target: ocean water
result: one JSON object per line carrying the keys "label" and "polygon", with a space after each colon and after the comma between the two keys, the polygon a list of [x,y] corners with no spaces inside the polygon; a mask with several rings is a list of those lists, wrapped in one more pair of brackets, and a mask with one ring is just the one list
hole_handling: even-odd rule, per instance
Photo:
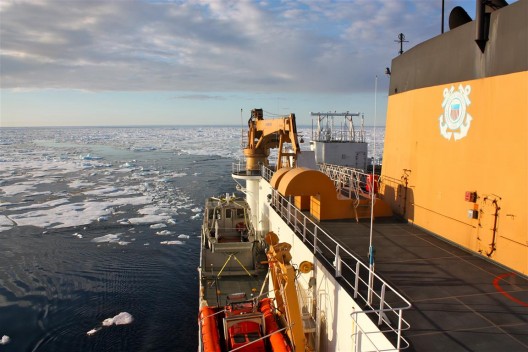
{"label": "ocean water", "polygon": [[[235,183],[230,176],[232,163],[241,158],[241,127],[201,127],[1,128],[0,136],[0,351],[195,351],[197,347],[197,327],[199,239],[204,200],[207,196],[236,192]],[[376,129],[376,157],[381,157],[384,129]],[[308,149],[311,130],[300,128],[305,141],[300,148]],[[367,137],[372,139],[373,129],[367,129]]]}

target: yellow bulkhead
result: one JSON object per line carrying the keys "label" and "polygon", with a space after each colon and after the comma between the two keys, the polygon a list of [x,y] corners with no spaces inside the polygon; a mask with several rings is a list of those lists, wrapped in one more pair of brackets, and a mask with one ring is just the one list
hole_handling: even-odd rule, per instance
{"label": "yellow bulkhead", "polygon": [[411,222],[463,247],[488,257],[523,274],[528,274],[528,93],[528,71],[521,72],[413,90],[389,96],[382,176],[383,182],[382,195],[395,212],[401,214]]}

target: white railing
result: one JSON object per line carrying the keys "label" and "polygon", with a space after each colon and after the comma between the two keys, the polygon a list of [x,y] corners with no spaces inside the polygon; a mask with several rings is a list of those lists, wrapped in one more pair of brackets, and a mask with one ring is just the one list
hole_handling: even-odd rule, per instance
{"label": "white railing", "polygon": [[351,198],[357,198],[361,195],[371,197],[372,188],[376,191],[379,189],[379,178],[376,174],[374,177],[374,187],[372,187],[372,174],[366,172],[362,170],[349,167],[329,164],[318,164],[320,171],[324,173],[331,178],[335,185],[338,192],[344,196]]}
{"label": "white railing", "polygon": [[328,141],[337,142],[350,142],[365,143],[365,132],[360,130],[361,131],[352,131],[342,130],[332,131],[324,130],[320,132],[314,131],[312,140],[320,142],[330,142]]}
{"label": "white railing", "polygon": [[[402,331],[409,329],[409,325],[403,318],[403,311],[411,307],[411,303],[399,293],[383,279],[352,253],[340,244],[329,234],[297,208],[287,199],[272,188],[271,206],[294,231],[307,247],[329,268],[333,271],[334,277],[339,279],[340,284],[351,293],[356,302],[364,307],[362,311],[351,313],[353,320],[357,321],[358,314],[375,315],[374,320],[385,335],[394,342],[397,351],[407,348],[409,344],[402,336]],[[272,175],[274,171],[262,166],[262,175]],[[368,337],[368,333],[362,332],[363,336]],[[360,332],[356,331],[356,335]]]}
{"label": "white railing", "polygon": [[232,174],[238,175],[237,174],[245,173],[246,171],[246,165],[245,161],[241,160],[237,160],[237,161],[232,163]]}
{"label": "white railing", "polygon": [[261,169],[261,174],[264,179],[269,182],[271,179],[274,173],[274,172],[271,168],[264,166],[262,166]]}

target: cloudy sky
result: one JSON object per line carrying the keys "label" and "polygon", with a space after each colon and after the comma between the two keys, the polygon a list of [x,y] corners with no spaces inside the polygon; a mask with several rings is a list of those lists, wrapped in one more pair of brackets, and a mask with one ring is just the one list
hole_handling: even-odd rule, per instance
{"label": "cloudy sky", "polygon": [[[1,0],[0,5],[0,80],[1,89],[0,126],[117,125],[240,124],[242,108],[245,121],[249,116],[249,110],[256,107],[278,114],[296,113],[299,124],[311,124],[310,111],[364,111],[368,124],[383,125],[385,120],[388,80],[384,72],[398,52],[397,35],[403,32],[409,42],[404,45],[405,50],[440,33],[441,0],[300,0],[296,1],[146,0]],[[446,18],[454,6],[461,5],[474,17],[474,0],[445,0]]]}

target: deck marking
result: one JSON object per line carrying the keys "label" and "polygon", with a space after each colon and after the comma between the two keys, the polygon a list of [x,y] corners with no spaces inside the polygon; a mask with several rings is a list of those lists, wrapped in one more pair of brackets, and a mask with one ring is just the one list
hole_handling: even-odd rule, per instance
{"label": "deck marking", "polygon": [[493,279],[493,284],[497,291],[503,295],[510,300],[522,306],[528,307],[528,303],[520,300],[512,296],[503,289],[500,285],[500,280],[510,276],[515,276],[515,273],[507,273],[496,276],[494,280]]}

